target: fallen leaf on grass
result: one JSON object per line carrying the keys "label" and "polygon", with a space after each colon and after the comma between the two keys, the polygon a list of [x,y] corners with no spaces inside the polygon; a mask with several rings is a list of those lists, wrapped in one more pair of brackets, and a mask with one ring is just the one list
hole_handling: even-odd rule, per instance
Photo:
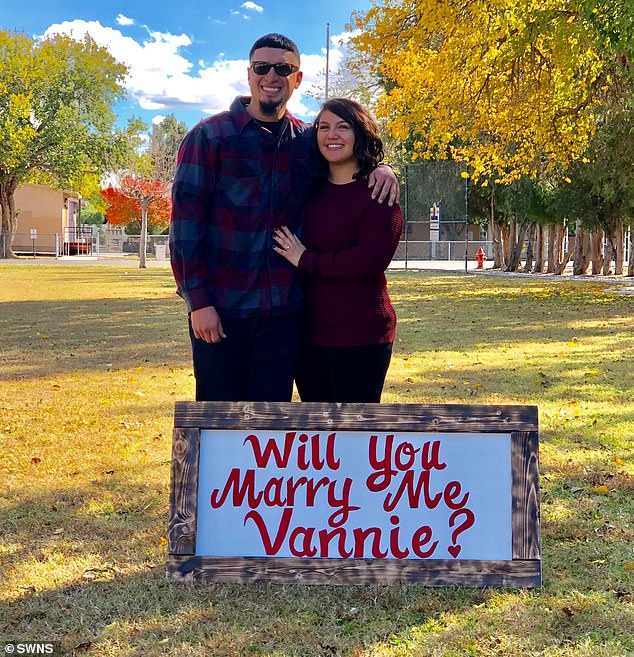
{"label": "fallen leaf on grass", "polygon": [[98,567],[87,569],[83,574],[83,579],[99,582],[111,580],[115,576],[117,571],[114,567],[109,565],[106,565],[102,567]]}
{"label": "fallen leaf on grass", "polygon": [[625,563],[623,566],[624,570],[631,571],[629,570],[634,570],[634,561],[632,561]]}
{"label": "fallen leaf on grass", "polygon": [[51,390],[53,390],[57,391],[62,389],[60,385],[56,384],[54,384],[51,386]]}
{"label": "fallen leaf on grass", "polygon": [[609,492],[609,489],[607,485],[601,485],[594,487],[592,490],[593,493],[598,494],[605,494]]}
{"label": "fallen leaf on grass", "polygon": [[75,651],[81,651],[86,650],[91,647],[92,643],[91,641],[86,641],[76,645],[74,648]]}
{"label": "fallen leaf on grass", "polygon": [[20,585],[19,584],[18,589],[27,595],[31,595],[36,593],[37,591],[36,587],[32,585]]}
{"label": "fallen leaf on grass", "polygon": [[409,378],[406,378],[406,382],[411,384],[416,383],[416,379],[415,379],[411,377],[407,377]]}
{"label": "fallen leaf on grass", "polygon": [[592,370],[584,372],[584,377],[588,378],[590,377],[597,376],[599,372],[597,371],[599,370]]}
{"label": "fallen leaf on grass", "polygon": [[616,464],[620,466],[624,466],[625,465],[625,461],[622,459],[616,456],[614,460]]}
{"label": "fallen leaf on grass", "polygon": [[41,463],[41,460],[43,460],[39,457],[32,457],[31,461],[33,464],[37,464]]}

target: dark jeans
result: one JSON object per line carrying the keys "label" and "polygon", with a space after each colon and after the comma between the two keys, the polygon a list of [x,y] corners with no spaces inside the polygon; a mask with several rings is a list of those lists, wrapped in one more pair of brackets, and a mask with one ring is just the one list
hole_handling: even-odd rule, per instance
{"label": "dark jeans", "polygon": [[194,337],[190,326],[197,401],[290,401],[292,396],[293,380],[298,357],[301,321],[299,313],[292,315],[268,318],[238,319],[221,318],[226,338],[215,344],[210,344]]}
{"label": "dark jeans", "polygon": [[392,343],[342,347],[307,345],[302,346],[296,381],[297,387],[302,401],[327,402],[380,402],[382,390],[392,353]]}

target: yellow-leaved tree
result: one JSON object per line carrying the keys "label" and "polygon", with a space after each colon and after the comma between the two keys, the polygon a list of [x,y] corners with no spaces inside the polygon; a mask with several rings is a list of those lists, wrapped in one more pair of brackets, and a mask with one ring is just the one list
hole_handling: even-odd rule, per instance
{"label": "yellow-leaved tree", "polygon": [[[628,66],[627,59],[616,52],[629,22],[601,13],[607,4],[585,0],[385,0],[364,13],[353,14],[353,26],[362,32],[353,40],[360,62],[372,62],[386,89],[376,110],[379,116],[388,119],[388,126],[395,139],[409,140],[413,158],[450,158],[467,163],[473,178],[483,184],[491,180],[501,183],[549,172],[581,156],[597,125],[597,120]],[[631,12],[626,3],[616,0],[609,11]]]}

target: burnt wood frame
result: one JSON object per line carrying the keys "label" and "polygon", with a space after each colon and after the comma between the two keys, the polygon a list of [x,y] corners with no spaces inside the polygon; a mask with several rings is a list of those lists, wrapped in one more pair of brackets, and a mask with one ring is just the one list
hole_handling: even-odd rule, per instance
{"label": "burnt wood frame", "polygon": [[[167,575],[169,580],[207,582],[275,582],[313,584],[368,584],[415,583],[430,586],[456,585],[517,588],[541,587],[541,550],[537,407],[516,405],[492,406],[462,405],[283,403],[273,402],[177,402],[175,406],[171,472]],[[212,429],[281,430],[292,426],[324,431],[365,431],[471,433],[511,433],[512,507],[512,559],[501,561],[470,560],[358,559],[195,556],[199,451],[201,430]]]}

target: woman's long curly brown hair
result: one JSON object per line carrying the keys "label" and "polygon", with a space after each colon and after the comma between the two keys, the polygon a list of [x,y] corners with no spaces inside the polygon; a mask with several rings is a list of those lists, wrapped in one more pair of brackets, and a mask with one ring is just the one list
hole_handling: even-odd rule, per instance
{"label": "woman's long curly brown hair", "polygon": [[316,141],[320,118],[324,111],[330,111],[352,127],[355,138],[353,152],[357,159],[360,167],[358,172],[354,174],[353,179],[366,178],[382,160],[384,155],[382,142],[378,134],[378,125],[368,110],[354,100],[339,98],[334,98],[326,101],[322,106],[314,122],[314,136]]}

